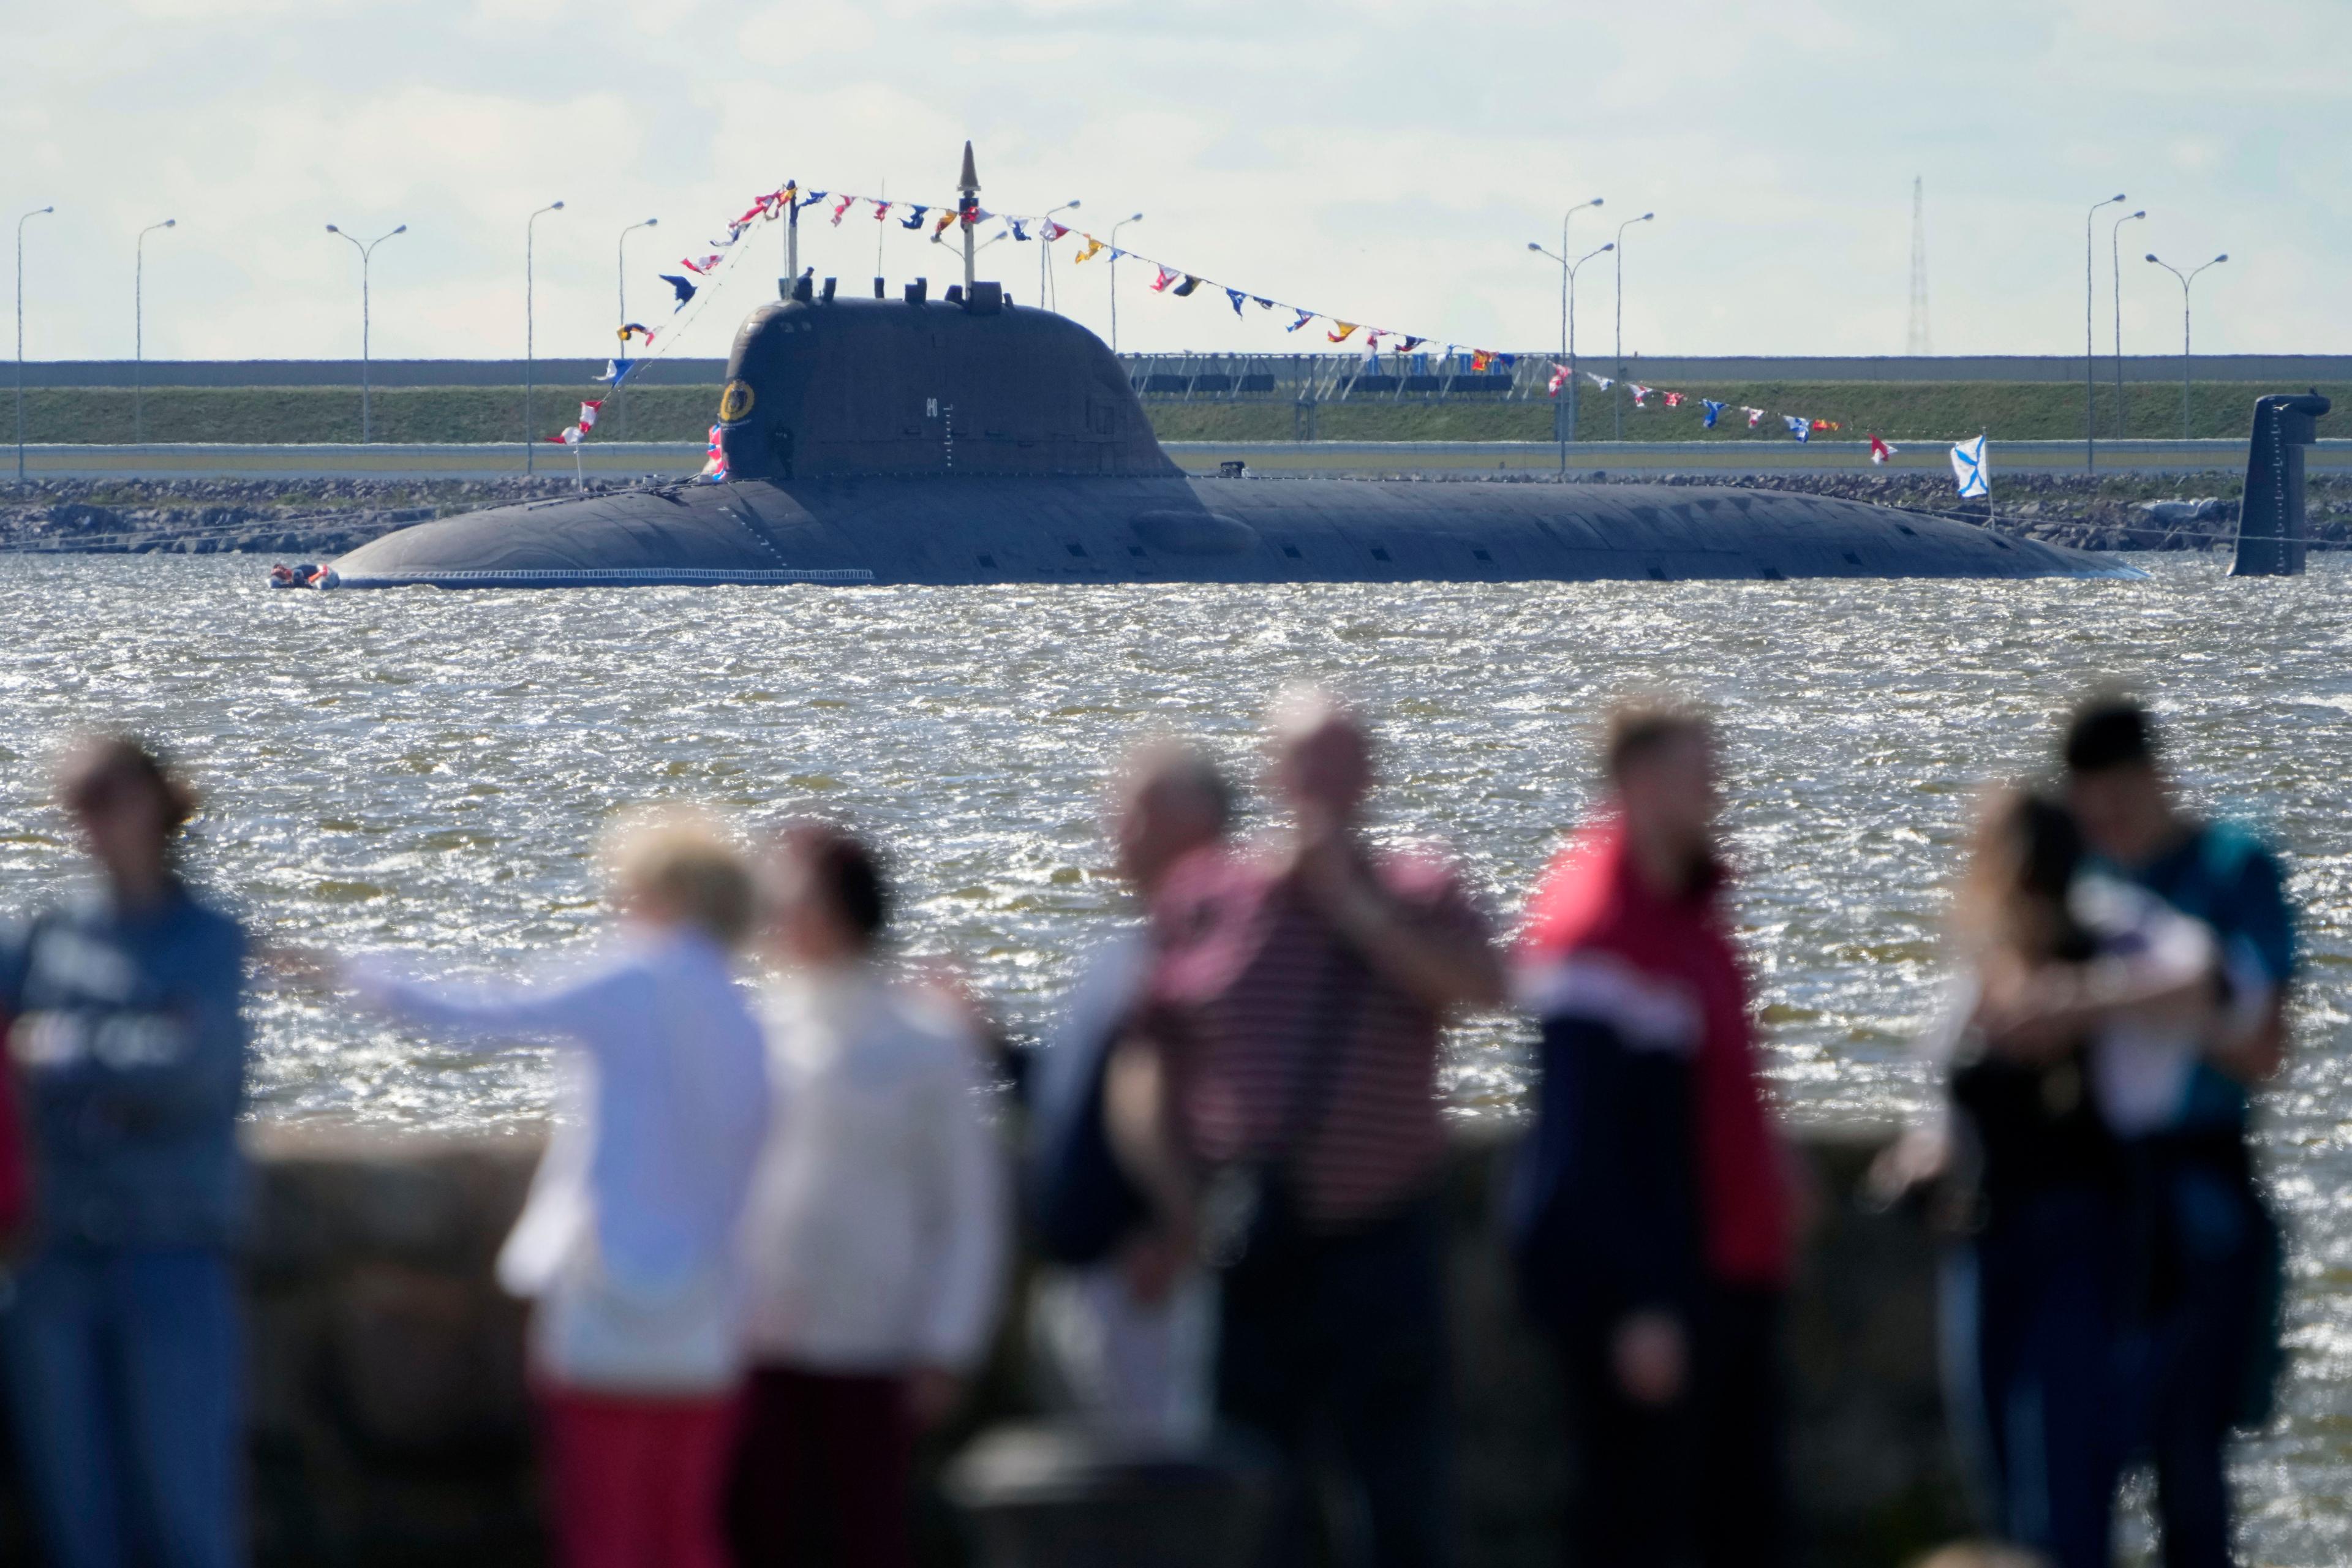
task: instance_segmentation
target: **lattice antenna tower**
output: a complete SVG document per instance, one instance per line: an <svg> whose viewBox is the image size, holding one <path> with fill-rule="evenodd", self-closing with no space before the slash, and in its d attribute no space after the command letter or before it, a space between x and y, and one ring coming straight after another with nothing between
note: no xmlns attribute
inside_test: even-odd
<svg viewBox="0 0 2352 1568"><path fill-rule="evenodd" d="M1922 357L1932 353L1928 307L1927 255L1924 213L1924 178L1914 176L1909 304L1906 353Z"/></svg>

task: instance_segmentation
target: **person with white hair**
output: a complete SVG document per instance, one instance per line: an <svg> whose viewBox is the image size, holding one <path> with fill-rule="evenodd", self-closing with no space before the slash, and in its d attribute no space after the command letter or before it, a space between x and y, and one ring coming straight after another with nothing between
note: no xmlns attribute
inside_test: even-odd
<svg viewBox="0 0 2352 1568"><path fill-rule="evenodd" d="M610 881L623 929L615 951L578 978L541 987L459 987L409 981L378 958L343 964L342 974L365 1000L395 1016L490 1044L538 1037L559 1047L557 1121L523 1213L499 1259L501 1283L534 1302L529 1349L545 1426L553 1531L566 1568L725 1568L721 1503L742 1383L740 1221L770 1112L763 1041L730 960L750 929L754 893L745 859L717 824L694 814L663 814L629 822L611 838Z"/></svg>

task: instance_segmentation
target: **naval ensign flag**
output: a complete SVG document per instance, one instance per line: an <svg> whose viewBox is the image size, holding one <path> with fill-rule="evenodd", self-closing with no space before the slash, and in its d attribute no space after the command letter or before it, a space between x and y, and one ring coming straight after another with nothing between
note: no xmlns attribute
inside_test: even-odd
<svg viewBox="0 0 2352 1568"><path fill-rule="evenodd" d="M1950 458L1958 484L1958 495L1964 500L1989 496L1989 468L1986 436L1981 435L1972 440L1956 445L1951 448Z"/></svg>

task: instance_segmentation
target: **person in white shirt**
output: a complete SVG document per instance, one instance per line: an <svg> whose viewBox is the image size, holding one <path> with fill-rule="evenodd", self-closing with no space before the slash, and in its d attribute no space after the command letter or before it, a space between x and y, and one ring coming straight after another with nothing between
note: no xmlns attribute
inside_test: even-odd
<svg viewBox="0 0 2352 1568"><path fill-rule="evenodd" d="M499 1260L501 1283L536 1303L530 1328L530 1363L546 1419L553 1532L567 1568L726 1568L721 1504L742 1384L739 1225L769 1118L769 1082L762 1039L730 958L751 925L754 891L747 864L714 823L688 815L648 820L614 838L612 880L624 927L617 950L579 979L539 988L457 988L404 980L383 960L355 960L342 973L362 998L396 1016L494 1044L538 1036L561 1047L558 1119L523 1212Z"/></svg>
<svg viewBox="0 0 2352 1568"><path fill-rule="evenodd" d="M809 822L783 832L762 868L766 943L785 970L762 1000L770 1061L782 1105L761 1163L744 1234L751 1295L747 1322L752 1381L728 1507L734 1551L742 1568L797 1561L808 1534L825 1536L841 1568L902 1568L911 1562L908 1487L916 1436L949 1415L990 1342L1005 1275L1008 1224L1003 1160L982 1103L982 1045L952 998L895 975L880 952L890 894L875 851L841 827Z"/></svg>
<svg viewBox="0 0 2352 1568"><path fill-rule="evenodd" d="M1034 1335L1055 1400L1072 1413L1123 1432L1180 1445L1199 1438L1209 1426L1214 1307L1214 1288L1192 1261L1193 1239L1154 1223L1150 1207L1118 1168L1104 1121L1105 1073L1111 1049L1142 1001L1154 952L1142 923L1130 921L1097 946L1035 1071L1031 1122L1035 1225L1042 1251L1059 1267L1044 1270L1032 1297ZM1194 748L1162 740L1145 743L1126 759L1115 786L1109 827L1118 870L1139 900L1148 902L1173 866L1194 852L1223 841L1231 813L1231 789L1211 759Z"/></svg>

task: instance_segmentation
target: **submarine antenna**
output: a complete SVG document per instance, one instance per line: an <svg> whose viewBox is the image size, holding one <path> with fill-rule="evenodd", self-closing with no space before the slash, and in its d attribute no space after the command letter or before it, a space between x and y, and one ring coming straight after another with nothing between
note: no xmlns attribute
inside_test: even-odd
<svg viewBox="0 0 2352 1568"><path fill-rule="evenodd" d="M965 144L959 189L962 198L961 208L964 272L964 296L968 300L972 296L975 280L975 254L974 235L979 187L971 142L968 140Z"/></svg>

